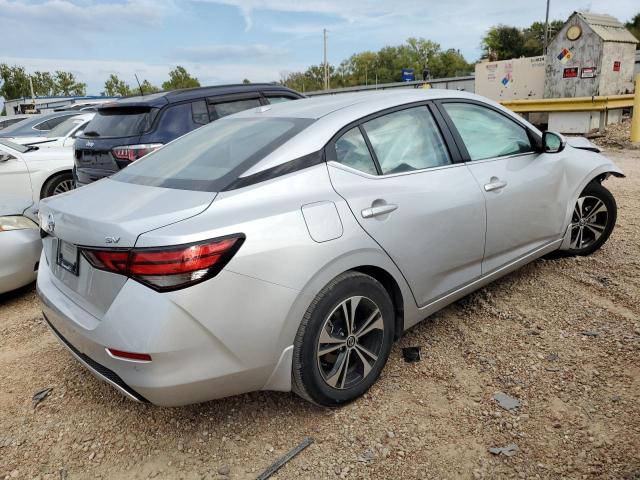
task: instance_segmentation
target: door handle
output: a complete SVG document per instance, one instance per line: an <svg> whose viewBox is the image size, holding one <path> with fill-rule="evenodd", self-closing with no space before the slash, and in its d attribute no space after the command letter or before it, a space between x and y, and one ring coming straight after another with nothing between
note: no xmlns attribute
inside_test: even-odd
<svg viewBox="0 0 640 480"><path fill-rule="evenodd" d="M499 190L507 186L507 182L505 181L500 180L496 177L492 177L490 180L490 183L485 184L484 187L485 191L487 192Z"/></svg>
<svg viewBox="0 0 640 480"><path fill-rule="evenodd" d="M390 213L396 210L398 206L394 204L385 204L383 205L375 206L361 210L361 214L363 218L370 218Z"/></svg>

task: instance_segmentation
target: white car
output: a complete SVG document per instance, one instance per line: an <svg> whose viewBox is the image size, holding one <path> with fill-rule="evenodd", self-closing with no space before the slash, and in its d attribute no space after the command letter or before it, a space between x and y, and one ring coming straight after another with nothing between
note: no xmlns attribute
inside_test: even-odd
<svg viewBox="0 0 640 480"><path fill-rule="evenodd" d="M72 172L73 164L73 150L68 147L54 147L42 149L36 146L27 146L14 143L7 139L0 138L0 193L30 197L37 206L40 199L68 191L74 189L74 184Z"/></svg>
<svg viewBox="0 0 640 480"><path fill-rule="evenodd" d="M43 136L35 137L36 136L13 137L9 138L12 142L24 145L36 145L41 148L60 147L67 147L72 148L76 137L82 134L86 126L96 113L91 113L86 113L71 117L59 124Z"/></svg>
<svg viewBox="0 0 640 480"><path fill-rule="evenodd" d="M33 203L30 197L18 196L3 193L0 189L0 294L19 288L32 282L36 279L42 245L37 218L32 207Z"/></svg>

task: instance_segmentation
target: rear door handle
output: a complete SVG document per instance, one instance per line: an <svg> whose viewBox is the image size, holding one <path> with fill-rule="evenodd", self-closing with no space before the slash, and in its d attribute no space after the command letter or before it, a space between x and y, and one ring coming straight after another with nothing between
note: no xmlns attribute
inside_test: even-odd
<svg viewBox="0 0 640 480"><path fill-rule="evenodd" d="M363 218L370 218L390 213L396 210L398 206L394 204L385 204L364 209L360 212Z"/></svg>
<svg viewBox="0 0 640 480"><path fill-rule="evenodd" d="M495 177L490 178L490 183L485 184L484 187L485 191L487 192L499 190L507 186L507 182L505 181L500 180Z"/></svg>

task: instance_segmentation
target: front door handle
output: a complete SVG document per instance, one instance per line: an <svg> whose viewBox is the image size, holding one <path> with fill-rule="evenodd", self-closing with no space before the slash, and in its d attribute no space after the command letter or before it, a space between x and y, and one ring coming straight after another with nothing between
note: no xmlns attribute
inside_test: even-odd
<svg viewBox="0 0 640 480"><path fill-rule="evenodd" d="M396 210L398 206L394 204L385 204L383 205L375 206L361 210L361 214L363 218L370 218L390 213Z"/></svg>
<svg viewBox="0 0 640 480"><path fill-rule="evenodd" d="M485 191L487 192L499 190L507 186L507 182L505 181L500 180L496 177L492 177L490 180L490 183L485 184L484 187Z"/></svg>

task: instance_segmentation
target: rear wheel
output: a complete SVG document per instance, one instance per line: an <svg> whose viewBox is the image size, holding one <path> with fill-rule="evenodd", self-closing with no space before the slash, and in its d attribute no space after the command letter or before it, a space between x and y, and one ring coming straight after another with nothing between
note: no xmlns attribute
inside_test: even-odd
<svg viewBox="0 0 640 480"><path fill-rule="evenodd" d="M377 379L389 356L394 334L394 311L392 302L385 288L372 277L356 272L346 272L335 279L318 294L307 311L299 328L294 345L292 384L294 391L304 398L324 406L336 406L351 401L366 392Z"/></svg>
<svg viewBox="0 0 640 480"><path fill-rule="evenodd" d="M45 198L60 194L74 189L75 188L73 176L71 172L62 172L64 173L57 174L48 179L43 186L42 191L41 198Z"/></svg>
<svg viewBox="0 0 640 480"><path fill-rule="evenodd" d="M598 183L593 182L587 185L575 204L570 227L571 233L570 245L566 252L571 255L589 255L601 247L608 239L615 225L617 214L617 207L615 199L608 189Z"/></svg>

